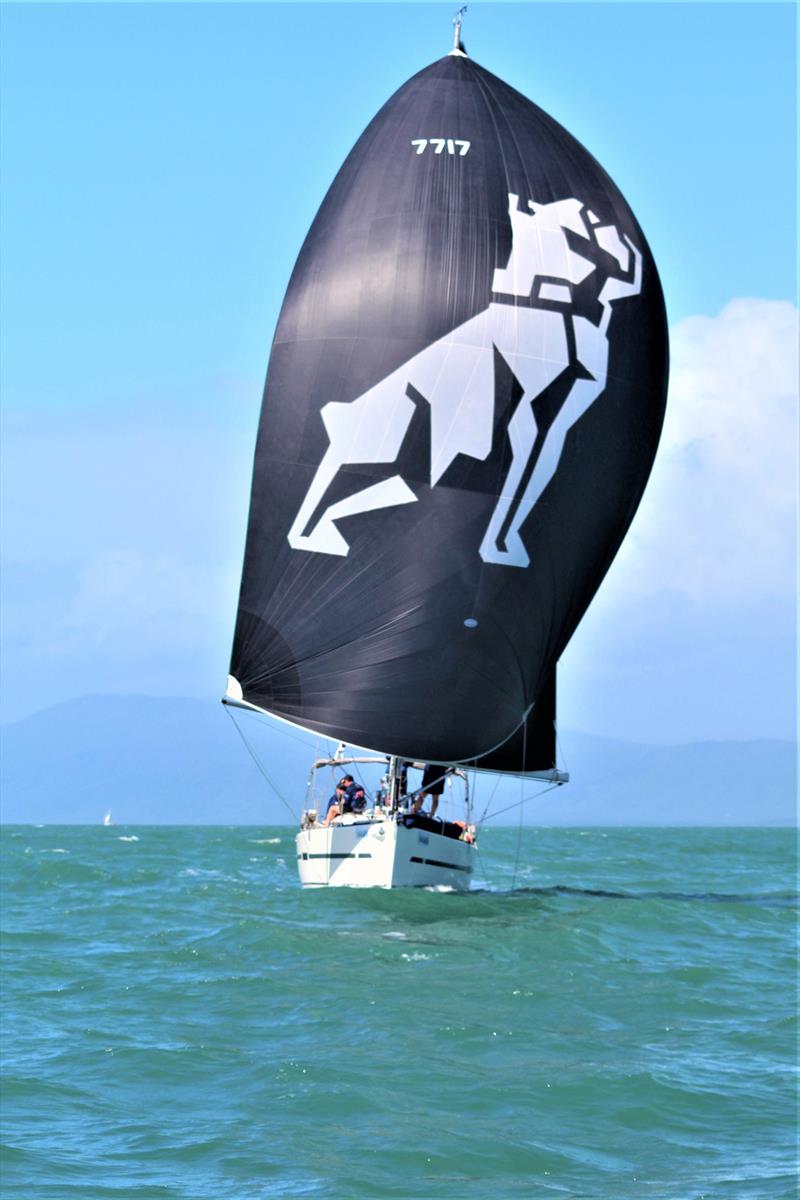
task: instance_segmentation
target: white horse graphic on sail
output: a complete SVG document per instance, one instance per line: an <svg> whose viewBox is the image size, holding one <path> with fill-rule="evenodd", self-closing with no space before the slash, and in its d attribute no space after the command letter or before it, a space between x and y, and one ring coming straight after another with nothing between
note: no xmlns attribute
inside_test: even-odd
<svg viewBox="0 0 800 1200"><path fill-rule="evenodd" d="M513 246L507 265L494 271L491 291L498 297L488 307L424 349L352 402L328 402L320 412L330 442L287 536L292 548L333 555L348 555L349 545L335 524L342 518L416 501L418 497L398 473L328 506L314 519L334 478L345 464L395 463L416 408L406 391L411 385L430 406L430 484L434 487L460 453L485 461L492 448L495 397L494 349L502 355L523 391L507 426L512 459L478 553L484 562L526 568L530 560L519 530L557 470L568 431L605 390L608 366L608 330L614 302L641 292L642 255L613 225L604 225L574 197L544 205L528 200L528 211L520 210L518 195L508 194ZM608 276L597 294L600 319L595 323L574 311L572 290L597 270L596 264L571 248L566 231L600 247L619 265L619 275ZM569 392L545 432L535 462L530 466L539 431L532 402L569 366L580 368Z"/></svg>

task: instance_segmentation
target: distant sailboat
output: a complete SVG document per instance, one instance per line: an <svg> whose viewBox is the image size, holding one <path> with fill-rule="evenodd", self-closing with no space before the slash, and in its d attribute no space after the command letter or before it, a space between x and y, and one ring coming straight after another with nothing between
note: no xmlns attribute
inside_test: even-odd
<svg viewBox="0 0 800 1200"><path fill-rule="evenodd" d="M652 465L664 415L668 355L664 304L656 268L641 229L619 190L595 159L544 111L468 58L459 37L460 15L453 50L405 83L374 118L335 177L297 259L275 333L260 420L240 600L225 703L267 714L354 747L378 747L380 756L340 752L315 762L296 847L302 885L469 885L475 847L468 800L461 824L422 812L421 803L472 767L565 783L555 761L556 664L610 565L638 506ZM363 811L344 800L339 818L327 824L315 777L370 762L383 765L386 779ZM439 765L434 789L409 790L408 768Z"/></svg>
<svg viewBox="0 0 800 1200"><path fill-rule="evenodd" d="M112 818L112 814L110 809L108 809L104 817L102 822L104 826L111 826L115 824Z"/></svg>

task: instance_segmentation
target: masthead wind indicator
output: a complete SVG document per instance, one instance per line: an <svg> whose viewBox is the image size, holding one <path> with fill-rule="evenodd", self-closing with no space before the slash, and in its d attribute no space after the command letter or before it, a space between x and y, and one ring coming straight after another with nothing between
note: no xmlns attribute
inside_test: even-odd
<svg viewBox="0 0 800 1200"><path fill-rule="evenodd" d="M463 16L467 10L467 5L463 5L457 11L453 19L454 32L453 39L453 47L450 53L454 55L466 55L466 50L461 38L461 29L463 20Z"/></svg>

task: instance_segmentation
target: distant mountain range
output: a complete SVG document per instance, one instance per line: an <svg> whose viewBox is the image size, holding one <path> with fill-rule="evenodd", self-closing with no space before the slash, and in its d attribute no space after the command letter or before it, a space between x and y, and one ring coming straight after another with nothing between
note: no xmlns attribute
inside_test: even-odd
<svg viewBox="0 0 800 1200"><path fill-rule="evenodd" d="M109 807L116 823L231 823L288 824L301 807L310 765L316 751L314 737L240 711L236 715L272 784L263 778L222 706L212 701L109 695L85 697L59 704L1 728L0 819L7 823L98 823ZM695 743L672 746L641 745L560 730L559 737L572 783L530 800L525 807L525 825L788 825L796 821L797 763L795 744L776 740ZM489 812L495 812L520 800L520 780L480 777L476 810L481 814L497 782ZM519 813L514 809L498 816L498 823L516 823ZM534 797L543 785L525 782L521 794Z"/></svg>

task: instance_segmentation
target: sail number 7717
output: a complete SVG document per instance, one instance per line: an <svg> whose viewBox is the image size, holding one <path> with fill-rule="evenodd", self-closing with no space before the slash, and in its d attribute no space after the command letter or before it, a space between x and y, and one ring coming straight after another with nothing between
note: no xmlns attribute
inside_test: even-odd
<svg viewBox="0 0 800 1200"><path fill-rule="evenodd" d="M457 146L459 156L465 156L469 151L471 143L469 140L436 137L438 138L419 138L411 140L411 145L415 147L417 156L423 154L429 145L435 154L442 154L446 146L448 155L455 155Z"/></svg>

